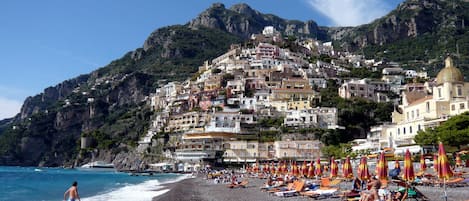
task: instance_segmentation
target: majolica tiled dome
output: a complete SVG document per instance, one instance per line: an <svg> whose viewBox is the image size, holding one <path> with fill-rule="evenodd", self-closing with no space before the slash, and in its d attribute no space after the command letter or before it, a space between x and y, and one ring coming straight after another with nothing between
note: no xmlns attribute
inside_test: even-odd
<svg viewBox="0 0 469 201"><path fill-rule="evenodd" d="M445 61L445 68L442 69L438 74L436 78L437 84L439 85L447 82L454 83L460 83L464 82L464 78L463 75L460 70L455 67L454 68L453 61L449 56Z"/></svg>

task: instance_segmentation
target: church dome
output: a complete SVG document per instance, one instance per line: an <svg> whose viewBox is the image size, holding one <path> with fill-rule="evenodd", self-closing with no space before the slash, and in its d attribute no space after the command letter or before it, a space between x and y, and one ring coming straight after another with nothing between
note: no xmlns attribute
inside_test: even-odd
<svg viewBox="0 0 469 201"><path fill-rule="evenodd" d="M460 70L455 67L454 68L453 61L449 56L445 61L445 66L438 74L436 78L437 84L438 85L440 85L447 82L452 83L460 83L464 82L464 78L463 75Z"/></svg>

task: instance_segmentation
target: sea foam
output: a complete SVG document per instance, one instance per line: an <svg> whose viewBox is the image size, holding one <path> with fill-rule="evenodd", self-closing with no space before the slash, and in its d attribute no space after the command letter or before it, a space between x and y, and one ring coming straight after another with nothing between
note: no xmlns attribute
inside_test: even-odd
<svg viewBox="0 0 469 201"><path fill-rule="evenodd" d="M163 189L163 184L174 183L185 179L191 177L188 175L183 175L171 180L161 182L157 180L151 180L138 184L132 184L106 192L101 194L81 199L81 200L86 201L106 201L110 200L115 201L130 201L128 200L137 201L151 201L153 197L161 195L169 191L171 189Z"/></svg>

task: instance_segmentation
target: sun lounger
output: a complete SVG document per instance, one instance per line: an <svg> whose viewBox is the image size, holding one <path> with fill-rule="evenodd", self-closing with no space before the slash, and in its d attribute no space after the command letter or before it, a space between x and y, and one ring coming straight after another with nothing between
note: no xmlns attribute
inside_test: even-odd
<svg viewBox="0 0 469 201"><path fill-rule="evenodd" d="M283 191L276 192L274 193L276 196L285 197L289 197L294 196L298 194L303 191L303 190L305 183L304 181L295 181L294 183L293 190Z"/></svg>

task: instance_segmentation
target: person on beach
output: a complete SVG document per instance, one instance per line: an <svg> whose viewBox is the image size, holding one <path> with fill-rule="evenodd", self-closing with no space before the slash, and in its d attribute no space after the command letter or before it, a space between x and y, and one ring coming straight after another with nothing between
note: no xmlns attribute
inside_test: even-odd
<svg viewBox="0 0 469 201"><path fill-rule="evenodd" d="M78 201L81 201L78 193L77 183L78 182L74 181L71 187L66 191L65 190L64 197L64 201L66 200L67 193L69 196L69 197L68 201L76 201L78 198Z"/></svg>

